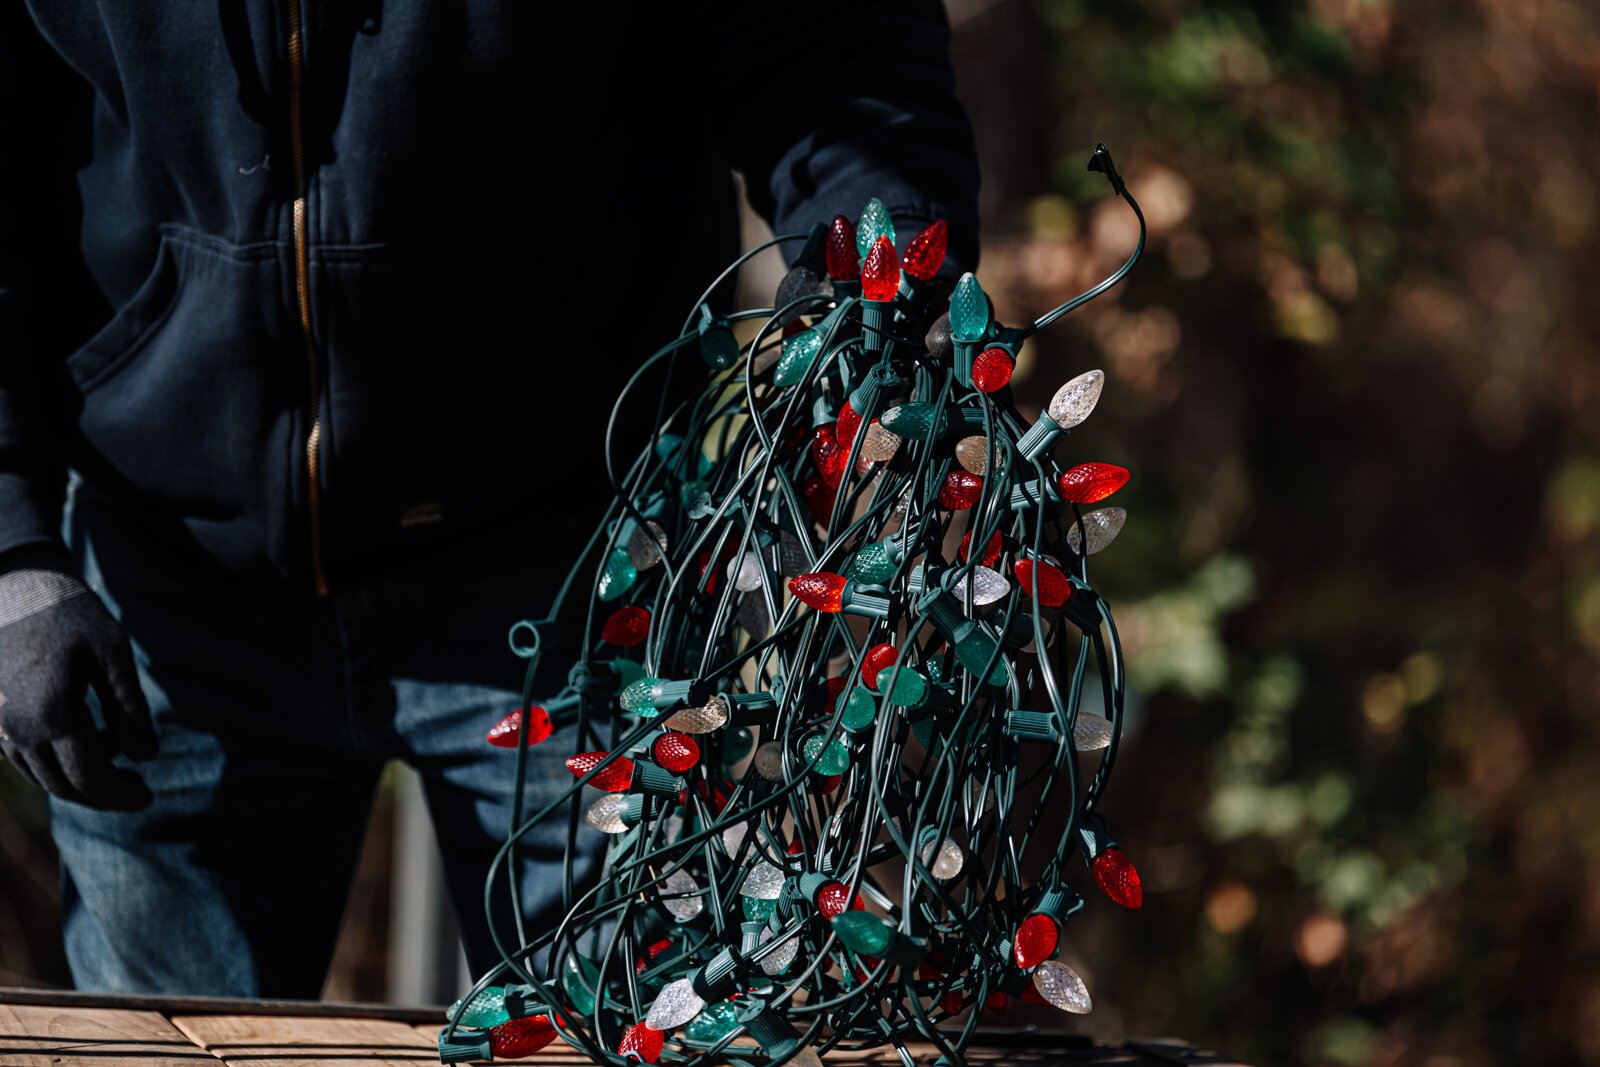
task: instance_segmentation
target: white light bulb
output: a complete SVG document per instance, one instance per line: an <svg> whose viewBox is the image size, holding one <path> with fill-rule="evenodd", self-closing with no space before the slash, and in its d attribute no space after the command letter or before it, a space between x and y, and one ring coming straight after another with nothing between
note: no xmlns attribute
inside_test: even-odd
<svg viewBox="0 0 1600 1067"><path fill-rule="evenodd" d="M783 871L765 860L759 860L746 878L740 888L741 895L764 900L776 900L780 895L785 878Z"/></svg>
<svg viewBox="0 0 1600 1067"><path fill-rule="evenodd" d="M645 1024L652 1029L666 1031L686 1023L704 1009L706 1003L695 992L689 979L680 979L665 985L649 1010Z"/></svg>
<svg viewBox="0 0 1600 1067"><path fill-rule="evenodd" d="M1075 552L1081 555L1094 554L1102 550L1112 542L1123 527L1127 514L1124 508L1114 507L1091 512L1083 516L1083 530L1087 540L1087 550L1080 549L1080 532L1078 523L1065 518L1061 521L1068 523L1065 539Z"/></svg>
<svg viewBox="0 0 1600 1067"><path fill-rule="evenodd" d="M772 954L762 959L761 966L763 972L769 976L781 975L793 962L800 946L798 937L792 933ZM769 927L763 930L759 940L761 944L767 944L775 935Z"/></svg>
<svg viewBox="0 0 1600 1067"><path fill-rule="evenodd" d="M897 452L902 440L900 436L882 427L877 421L873 421L865 431L857 454L862 461L870 463L889 462Z"/></svg>
<svg viewBox="0 0 1600 1067"><path fill-rule="evenodd" d="M630 561L637 571L644 572L659 563L667 549L668 541L663 528L654 520L646 520L643 527L635 526L626 545Z"/></svg>
<svg viewBox="0 0 1600 1067"><path fill-rule="evenodd" d="M740 823L729 827L721 833L721 840L724 850L730 858L734 857L742 846L748 833L749 823Z"/></svg>
<svg viewBox="0 0 1600 1067"><path fill-rule="evenodd" d="M1063 429L1070 429L1082 423L1093 411L1100 397L1104 383L1104 373L1097 369L1080 374L1062 386L1055 394L1048 405L1047 412L1050 418Z"/></svg>
<svg viewBox="0 0 1600 1067"><path fill-rule="evenodd" d="M665 720L667 728L689 734L704 734L719 729L726 724L729 716L727 701L720 695L716 695L705 705L680 710Z"/></svg>
<svg viewBox="0 0 1600 1067"><path fill-rule="evenodd" d="M1033 980L1036 989L1044 999L1056 1007L1066 1011L1081 1014L1090 1012L1092 1005L1089 994L1082 980L1073 969L1056 960L1046 960L1038 966L1034 973Z"/></svg>
<svg viewBox="0 0 1600 1067"><path fill-rule="evenodd" d="M701 913L705 907L703 897L696 895L699 887L692 877L685 871L680 870L674 872L663 881L661 888L663 906L677 919L686 921L692 919Z"/></svg>
<svg viewBox="0 0 1600 1067"><path fill-rule="evenodd" d="M758 589L762 586L764 569L755 553L747 551L734 560L729 561L726 574L733 582L735 588L741 592L750 592Z"/></svg>
<svg viewBox="0 0 1600 1067"><path fill-rule="evenodd" d="M979 564L973 568L967 583L971 586L972 602L975 606L984 606L995 602L1003 598L1010 592L1011 586L1009 581L997 571ZM956 594L958 598L964 598L965 590L958 588Z"/></svg>
<svg viewBox="0 0 1600 1067"><path fill-rule="evenodd" d="M1074 723L1072 733L1075 748L1082 753L1107 748L1112 740L1113 729L1110 720L1100 715L1080 711Z"/></svg>
<svg viewBox="0 0 1600 1067"><path fill-rule="evenodd" d="M770 741L758 746L753 759L753 764L758 774L770 781L781 781L783 774L783 748L779 742Z"/></svg>
<svg viewBox="0 0 1600 1067"><path fill-rule="evenodd" d="M946 880L959 874L964 864L964 855L959 845L947 838L939 842L931 842L924 848L921 858L923 863L930 866L931 873L938 879Z"/></svg>
<svg viewBox="0 0 1600 1067"><path fill-rule="evenodd" d="M955 455L959 464L970 473L981 476L986 474L988 455L988 439L982 435L974 435L962 439L955 447Z"/></svg>
<svg viewBox="0 0 1600 1067"><path fill-rule="evenodd" d="M621 833L629 829L621 819L620 812L624 799L624 795L614 794L606 794L595 801L586 812L584 818L588 825L609 834Z"/></svg>

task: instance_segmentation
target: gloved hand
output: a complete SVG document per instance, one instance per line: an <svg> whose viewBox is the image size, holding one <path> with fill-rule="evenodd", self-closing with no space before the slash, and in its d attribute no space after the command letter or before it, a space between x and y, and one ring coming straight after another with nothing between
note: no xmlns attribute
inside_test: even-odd
<svg viewBox="0 0 1600 1067"><path fill-rule="evenodd" d="M110 762L117 750L138 761L153 756L158 746L147 703L141 691L128 637L96 595L65 570L65 561L49 553L22 558L10 553L3 562L11 569L0 571L0 752L23 776L57 797L102 809L133 810L150 804L151 792L139 774ZM97 729L84 698L91 683L96 690L109 735Z"/></svg>

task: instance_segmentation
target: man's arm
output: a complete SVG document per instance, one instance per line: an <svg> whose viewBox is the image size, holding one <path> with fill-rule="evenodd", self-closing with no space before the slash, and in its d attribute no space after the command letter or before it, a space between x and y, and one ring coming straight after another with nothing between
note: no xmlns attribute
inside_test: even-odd
<svg viewBox="0 0 1600 1067"><path fill-rule="evenodd" d="M840 213L855 221L868 197L880 197L896 222L900 249L921 226L942 217L951 225L949 251L940 278L951 279L976 267L978 255L978 168L970 121L956 97L949 51L949 25L938 0L853 3L825 0L748 3L735 1L714 5L705 39L716 47L707 61L714 97L709 103L716 139L733 166L745 175L750 203L779 233L803 231ZM798 243L784 249L790 260L800 251Z"/></svg>
<svg viewBox="0 0 1600 1067"><path fill-rule="evenodd" d="M137 760L153 755L158 744L127 636L99 599L77 579L59 534L66 469L49 436L37 359L30 338L31 277L28 226L39 199L32 192L40 168L27 155L40 142L47 101L23 97L47 53L22 4L10 4L0 14L0 232L0 753L23 775L58 798L101 808L136 808L150 803L151 793L138 774L111 761L117 750ZM89 686L96 690L107 733L97 728L84 697Z"/></svg>

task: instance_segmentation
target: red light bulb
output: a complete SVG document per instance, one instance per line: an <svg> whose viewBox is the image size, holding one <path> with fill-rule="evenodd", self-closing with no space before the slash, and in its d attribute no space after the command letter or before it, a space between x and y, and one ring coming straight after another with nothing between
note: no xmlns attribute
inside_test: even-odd
<svg viewBox="0 0 1600 1067"><path fill-rule="evenodd" d="M619 609L611 614L603 625L601 633L602 640L620 647L634 647L647 639L651 619L649 611L639 606L627 606Z"/></svg>
<svg viewBox="0 0 1600 1067"><path fill-rule="evenodd" d="M657 763L675 774L682 774L697 765L701 757L701 751L696 741L689 735L674 731L662 734L653 744L652 753Z"/></svg>
<svg viewBox="0 0 1600 1067"><path fill-rule="evenodd" d="M848 465L848 448L842 447L838 442L835 422L814 427L812 434L811 451L817 469L829 486L836 487L840 484Z"/></svg>
<svg viewBox="0 0 1600 1067"><path fill-rule="evenodd" d="M1078 465L1058 476L1058 486L1061 497L1067 501L1078 504L1092 504L1107 498L1125 485L1131 474L1125 467L1095 461Z"/></svg>
<svg viewBox="0 0 1600 1067"><path fill-rule="evenodd" d="M1092 868L1095 881L1106 895L1115 902L1130 909L1139 909L1142 905L1142 883L1136 867L1123 853L1113 847L1103 851L1094 858Z"/></svg>
<svg viewBox="0 0 1600 1067"><path fill-rule="evenodd" d="M1015 365L1012 357L1005 349L998 347L990 347L981 352L975 359L972 370L973 385L984 393L993 393L1007 385L1011 377Z"/></svg>
<svg viewBox="0 0 1600 1067"><path fill-rule="evenodd" d="M526 1057L538 1052L552 1041L557 1033L546 1014L509 1020L489 1029L490 1049L492 1056L498 1059L512 1059Z"/></svg>
<svg viewBox="0 0 1600 1067"><path fill-rule="evenodd" d="M948 224L942 219L936 221L915 235L908 245L902 265L905 274L918 282L926 282L936 275L946 255L948 240Z"/></svg>
<svg viewBox="0 0 1600 1067"><path fill-rule="evenodd" d="M855 281L860 275L856 243L856 227L845 215L836 215L830 226L825 252L826 268L830 277L839 281Z"/></svg>
<svg viewBox="0 0 1600 1067"><path fill-rule="evenodd" d="M807 605L818 611L837 613L842 610L842 594L847 581L843 576L828 572L814 572L789 579L788 586L790 592Z"/></svg>
<svg viewBox="0 0 1600 1067"><path fill-rule="evenodd" d="M846 688L848 682L841 676L827 678L824 683L824 702L823 706L825 710L831 710L834 706L840 693Z"/></svg>
<svg viewBox="0 0 1600 1067"><path fill-rule="evenodd" d="M819 890L816 900L816 905L820 913L826 918L831 920L841 914L849 907L855 910L864 910L865 906L859 895L852 897L846 885L838 882L829 882Z"/></svg>
<svg viewBox="0 0 1600 1067"><path fill-rule="evenodd" d="M1024 593L1030 596L1034 595L1033 584L1037 575L1037 593L1040 603L1050 607L1058 607L1066 603L1072 592L1071 584L1061 571L1047 562L1023 559L1016 562L1015 571L1018 584Z"/></svg>
<svg viewBox="0 0 1600 1067"><path fill-rule="evenodd" d="M812 517L817 525L826 527L831 520L836 494L835 489L827 484L826 480L819 474L810 474L802 481L802 493Z"/></svg>
<svg viewBox="0 0 1600 1067"><path fill-rule="evenodd" d="M664 1047L664 1035L662 1031L654 1030L641 1021L629 1026L623 1033L617 1048L619 1054L652 1064L656 1062Z"/></svg>
<svg viewBox="0 0 1600 1067"><path fill-rule="evenodd" d="M515 748L522 744L523 711L519 709L508 714L488 732L486 740L491 744L503 748ZM543 707L534 706L528 710L528 746L538 745L553 733L553 725Z"/></svg>
<svg viewBox="0 0 1600 1067"><path fill-rule="evenodd" d="M898 650L893 644L881 643L871 647L864 657L861 673L862 682L869 688L876 689L879 675L882 670L893 665L898 658Z"/></svg>
<svg viewBox="0 0 1600 1067"><path fill-rule="evenodd" d="M948 474L938 494L938 503L943 507L955 510L964 510L976 504L980 498L983 487L983 478L963 470L955 470Z"/></svg>
<svg viewBox="0 0 1600 1067"><path fill-rule="evenodd" d="M836 790L842 781L842 775L834 775L832 776L826 776L821 778L815 789L818 794L828 794Z"/></svg>
<svg viewBox="0 0 1600 1067"><path fill-rule="evenodd" d="M1017 966L1025 970L1033 968L1051 956L1057 948L1059 937L1059 929L1053 918L1047 914L1036 913L1027 917L1019 926L1013 945L1013 955Z"/></svg>
<svg viewBox="0 0 1600 1067"><path fill-rule="evenodd" d="M985 566L992 567L999 557L1003 548L1003 541L1000 533L996 531L986 544L983 557L981 562ZM968 530L963 536L959 546L958 553L959 559L965 562L967 559L972 531Z"/></svg>
<svg viewBox="0 0 1600 1067"><path fill-rule="evenodd" d="M865 299L884 302L892 301L898 292L900 281L900 260L892 242L887 236L879 236L865 258L861 275L862 292Z"/></svg>
<svg viewBox="0 0 1600 1067"><path fill-rule="evenodd" d="M633 762L625 757L618 757L592 778L587 783L606 792L621 792L628 789L632 779L634 768ZM568 758L564 763L574 776L580 778L591 771L611 754L606 751L594 751L577 754Z"/></svg>
<svg viewBox="0 0 1600 1067"><path fill-rule="evenodd" d="M836 425L836 438L840 446L847 451L851 446L862 421L861 415L854 411L847 400L840 411Z"/></svg>

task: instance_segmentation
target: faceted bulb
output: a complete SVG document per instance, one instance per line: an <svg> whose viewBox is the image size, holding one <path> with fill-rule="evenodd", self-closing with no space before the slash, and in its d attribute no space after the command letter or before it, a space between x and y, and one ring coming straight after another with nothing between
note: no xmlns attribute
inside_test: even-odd
<svg viewBox="0 0 1600 1067"><path fill-rule="evenodd" d="M652 695L652 687L661 680L653 677L645 677L637 680L624 688L619 695L619 702L623 710L646 717L653 717L657 714Z"/></svg>
<svg viewBox="0 0 1600 1067"><path fill-rule="evenodd" d="M961 276L952 294L950 302L950 321L952 338L957 341L970 343L982 340L987 331L990 320L988 300L974 275L969 272Z"/></svg>
<svg viewBox="0 0 1600 1067"><path fill-rule="evenodd" d="M664 1031L672 1029L689 1021L705 1007L705 1003L695 991L689 979L678 979L665 986L657 996L648 1013L646 1025L655 1030Z"/></svg>
<svg viewBox="0 0 1600 1067"><path fill-rule="evenodd" d="M861 278L863 298L874 301L893 301L898 291L900 280L900 262L890 237L879 237L866 255Z"/></svg>
<svg viewBox="0 0 1600 1067"><path fill-rule="evenodd" d="M1009 383L1016 362L1006 349L997 346L984 349L973 361L972 376L974 387L985 393L994 393Z"/></svg>
<svg viewBox="0 0 1600 1067"><path fill-rule="evenodd" d="M764 568L755 552L743 552L737 559L728 562L727 574L739 592L751 592L760 588L763 581Z"/></svg>
<svg viewBox="0 0 1600 1067"><path fill-rule="evenodd" d="M1113 728L1109 719L1096 714L1080 711L1074 723L1072 732L1075 749L1080 752L1094 751L1108 747L1113 737Z"/></svg>
<svg viewBox="0 0 1600 1067"><path fill-rule="evenodd" d="M664 1046L664 1034L646 1023L634 1023L625 1030L619 1041L617 1049L619 1055L653 1065L657 1061Z"/></svg>
<svg viewBox="0 0 1600 1067"><path fill-rule="evenodd" d="M783 353L774 370L774 383L781 387L793 386L802 381L822 351L823 337L814 329L808 329L783 341Z"/></svg>
<svg viewBox="0 0 1600 1067"><path fill-rule="evenodd" d="M902 442L902 437L883 427L880 420L874 420L868 425L858 450L858 459L868 463L884 463L892 459L897 452Z"/></svg>
<svg viewBox="0 0 1600 1067"><path fill-rule="evenodd" d="M863 253L857 250L857 233L855 225L844 215L836 215L831 224L825 249L827 271L830 277L839 281L855 281L859 276L859 259Z"/></svg>
<svg viewBox="0 0 1600 1067"><path fill-rule="evenodd" d="M924 848L921 859L935 877L944 880L954 877L959 874L964 865L964 855L959 845L947 838L940 841L930 843Z"/></svg>
<svg viewBox="0 0 1600 1067"><path fill-rule="evenodd" d="M621 795L608 793L596 800L585 813L585 822L592 827L608 834L622 833L628 829L620 814L625 798Z"/></svg>
<svg viewBox="0 0 1600 1067"><path fill-rule="evenodd" d="M1141 909L1143 896L1141 879L1135 866L1125 855L1115 848L1108 848L1096 856L1092 864L1092 870L1097 884L1112 900L1126 908Z"/></svg>
<svg viewBox="0 0 1600 1067"><path fill-rule="evenodd" d="M955 447L955 454L957 461L963 469L979 477L986 475L989 449L987 436L973 435L960 440Z"/></svg>
<svg viewBox="0 0 1600 1067"><path fill-rule="evenodd" d="M886 238L892 249L897 240L892 222L885 206L879 198L873 197L866 204L860 217L856 234L856 249L858 256L865 258L881 238Z"/></svg>
<svg viewBox="0 0 1600 1067"><path fill-rule="evenodd" d="M495 1026L489 1032L491 1055L497 1059L515 1059L530 1056L549 1044L557 1034L547 1015L537 1015L510 1020Z"/></svg>
<svg viewBox="0 0 1600 1067"><path fill-rule="evenodd" d="M651 618L648 610L637 606L627 606L618 609L609 616L603 625L601 633L602 640L620 647L632 647L642 643L648 636Z"/></svg>
<svg viewBox="0 0 1600 1067"><path fill-rule="evenodd" d="M1033 976L1033 985L1044 1000L1056 1007L1069 1012L1081 1014L1088 1013L1092 1006L1089 994L1082 980L1073 969L1056 960L1047 960L1039 965Z"/></svg>
<svg viewBox="0 0 1600 1067"><path fill-rule="evenodd" d="M629 559L637 572L644 572L658 564L667 550L668 540L662 527L653 520L647 520L642 527L636 526L631 532L627 546Z"/></svg>
<svg viewBox="0 0 1600 1067"><path fill-rule="evenodd" d="M807 605L817 610L829 613L836 613L842 610L842 594L847 581L841 575L828 572L814 572L789 580L788 587L790 592Z"/></svg>
<svg viewBox="0 0 1600 1067"><path fill-rule="evenodd" d="M913 237L907 247L903 265L904 272L913 279L925 283L936 275L946 255L948 240L948 223L940 218Z"/></svg>
<svg viewBox="0 0 1600 1067"><path fill-rule="evenodd" d="M791 935L770 954L761 960L761 970L769 976L782 975L792 964L800 948L798 936ZM763 931L760 937L760 944L767 944L775 935L770 928Z"/></svg>
<svg viewBox="0 0 1600 1067"><path fill-rule="evenodd" d="M495 985L486 987L470 998L460 998L447 1009L446 1018L455 1017L461 1025L479 1028L493 1027L509 1020L504 1006L505 992L503 987Z"/></svg>
<svg viewBox="0 0 1600 1067"><path fill-rule="evenodd" d="M723 727L729 719L729 711L726 699L720 695L715 695L706 705L681 709L664 720L664 725L669 729L693 735L710 733Z"/></svg>
<svg viewBox="0 0 1600 1067"><path fill-rule="evenodd" d="M1085 421L1098 403L1104 384L1104 373L1097 369L1084 372L1063 385L1052 398L1047 409L1048 416L1062 429L1070 429Z"/></svg>
<svg viewBox="0 0 1600 1067"><path fill-rule="evenodd" d="M773 741L764 743L757 748L754 758L753 764L758 774L768 781L781 781L783 776L783 750L780 742Z"/></svg>
<svg viewBox="0 0 1600 1067"><path fill-rule="evenodd" d="M1057 482L1062 500L1082 505L1096 503L1108 497L1124 486L1130 478L1130 472L1125 468L1110 463L1090 462L1077 465L1060 475Z"/></svg>
<svg viewBox="0 0 1600 1067"><path fill-rule="evenodd" d="M1083 526L1086 536L1086 546L1080 548L1080 531L1077 522L1071 523L1066 532L1066 540L1075 553L1082 555L1094 554L1104 549L1113 541L1124 525L1127 512L1121 508L1106 508L1083 515Z"/></svg>
<svg viewBox="0 0 1600 1067"><path fill-rule="evenodd" d="M665 879L661 886L662 904L670 914L681 921L686 921L694 918L704 910L704 898L698 895L699 886L687 872L680 870L674 872Z"/></svg>
<svg viewBox="0 0 1600 1067"><path fill-rule="evenodd" d="M785 879L784 871L764 860L758 860L742 884L740 890L741 895L761 899L778 899Z"/></svg>
<svg viewBox="0 0 1600 1067"><path fill-rule="evenodd" d="M1009 593L1011 586L1005 577L990 568L980 565L974 567L968 580L971 587L972 603L976 606L984 606L995 602L1003 598Z"/></svg>
<svg viewBox="0 0 1600 1067"><path fill-rule="evenodd" d="M608 602L618 599L632 587L637 579L638 571L631 559L629 551L623 547L614 550L602 572L597 588L597 595L600 600Z"/></svg>
<svg viewBox="0 0 1600 1067"><path fill-rule="evenodd" d="M1027 917L1020 925L1014 942L1013 955L1016 966L1025 970L1033 968L1055 953L1059 938L1059 929L1054 919L1043 913L1036 913Z"/></svg>

